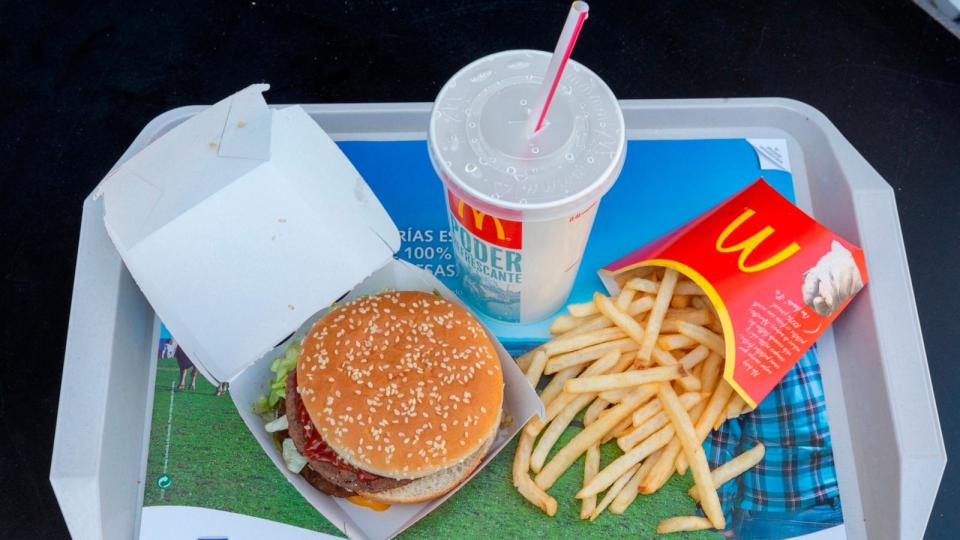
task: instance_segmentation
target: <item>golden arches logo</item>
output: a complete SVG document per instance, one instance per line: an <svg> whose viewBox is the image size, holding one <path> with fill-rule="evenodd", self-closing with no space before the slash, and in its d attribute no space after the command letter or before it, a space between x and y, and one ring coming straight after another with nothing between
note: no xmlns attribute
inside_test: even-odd
<svg viewBox="0 0 960 540"><path fill-rule="evenodd" d="M473 208L471 208L474 226L477 231L482 231L484 222L487 216L488 215ZM500 219L495 216L488 216L492 218L496 231L496 237L500 240L505 240L506 236L504 227ZM457 212L461 219L465 219L465 204L461 199L457 205Z"/></svg>
<svg viewBox="0 0 960 540"><path fill-rule="evenodd" d="M782 262L799 251L800 247L796 242L792 242L779 252L761 263L747 266L746 260L757 247L775 232L774 228L768 225L749 238L732 246L725 246L728 237L741 225L757 213L748 207L744 212L727 226L718 237L716 243L716 249L722 253L730 253L739 251L738 266L743 272L757 272L771 267Z"/></svg>

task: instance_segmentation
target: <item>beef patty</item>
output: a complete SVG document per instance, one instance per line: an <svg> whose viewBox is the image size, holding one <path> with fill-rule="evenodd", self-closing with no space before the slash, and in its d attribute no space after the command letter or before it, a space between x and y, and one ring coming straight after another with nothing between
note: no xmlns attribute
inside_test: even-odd
<svg viewBox="0 0 960 540"><path fill-rule="evenodd" d="M408 483L412 480L401 480L377 476L367 472L363 477L358 476L357 469L345 463L340 467L329 462L313 459L304 451L305 443L304 426L300 421L298 411L301 399L296 387L296 370L287 376L285 396L285 406L289 435L293 440L298 452L308 459L308 466L303 469L309 468L324 480L347 491L373 493L388 490ZM317 487L323 492L337 496L341 496L324 489ZM317 437L316 428L311 426ZM305 479L311 480L304 474Z"/></svg>
<svg viewBox="0 0 960 540"><path fill-rule="evenodd" d="M302 468L300 473L303 478L311 485L322 492L335 497L349 497L357 494L338 485L328 481L319 473L315 471L308 465Z"/></svg>

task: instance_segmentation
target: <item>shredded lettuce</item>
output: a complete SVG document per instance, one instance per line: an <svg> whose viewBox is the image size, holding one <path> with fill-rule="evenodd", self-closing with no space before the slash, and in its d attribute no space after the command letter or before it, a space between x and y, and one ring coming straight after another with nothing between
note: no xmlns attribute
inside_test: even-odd
<svg viewBox="0 0 960 540"><path fill-rule="evenodd" d="M287 430L289 428L289 424L286 415L283 415L271 421L266 423L264 427L266 432L271 433Z"/></svg>
<svg viewBox="0 0 960 540"><path fill-rule="evenodd" d="M286 348L283 354L277 357L270 365L270 370L276 375L269 382L270 390L269 394L260 396L253 405L253 412L261 416L271 414L280 400L285 398L285 393L287 378L290 372L296 368L296 364L299 357L301 345L300 341L293 341Z"/></svg>
<svg viewBox="0 0 960 540"><path fill-rule="evenodd" d="M292 438L287 438L283 440L282 447L282 455L288 469L297 475L306 465L308 460L298 452Z"/></svg>
<svg viewBox="0 0 960 540"><path fill-rule="evenodd" d="M252 407L253 412L258 415L263 416L269 415L272 419L273 413L268 404L267 395L261 395L254 403Z"/></svg>

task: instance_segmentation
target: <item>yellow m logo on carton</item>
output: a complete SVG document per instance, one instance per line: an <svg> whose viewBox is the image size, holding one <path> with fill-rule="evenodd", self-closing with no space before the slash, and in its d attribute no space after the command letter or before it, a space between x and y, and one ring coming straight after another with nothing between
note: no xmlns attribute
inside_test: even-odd
<svg viewBox="0 0 960 540"><path fill-rule="evenodd" d="M757 272L771 267L782 262L800 250L800 246L796 242L792 242L778 253L760 263L752 265L747 265L746 260L757 247L775 232L774 228L768 225L751 237L732 246L725 245L728 238L737 228L753 216L757 212L748 208L725 228L718 237L716 243L716 249L722 253L730 253L739 251L738 266L743 272Z"/></svg>

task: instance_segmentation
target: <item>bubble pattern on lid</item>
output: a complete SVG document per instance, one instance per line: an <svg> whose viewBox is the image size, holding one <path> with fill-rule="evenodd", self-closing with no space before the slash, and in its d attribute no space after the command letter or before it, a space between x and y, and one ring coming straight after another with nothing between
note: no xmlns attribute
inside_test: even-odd
<svg viewBox="0 0 960 540"><path fill-rule="evenodd" d="M444 180L474 197L499 205L518 208L561 204L598 190L605 191L619 172L625 150L625 135L623 117L616 99L603 81L588 69L572 60L566 65L542 131L531 136L528 119L537 112L531 109L551 55L540 51L506 51L477 60L454 75L438 95L430 123L430 153Z"/></svg>

